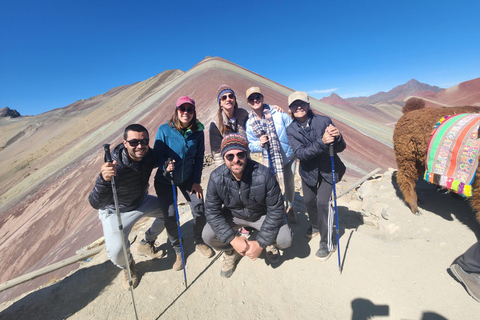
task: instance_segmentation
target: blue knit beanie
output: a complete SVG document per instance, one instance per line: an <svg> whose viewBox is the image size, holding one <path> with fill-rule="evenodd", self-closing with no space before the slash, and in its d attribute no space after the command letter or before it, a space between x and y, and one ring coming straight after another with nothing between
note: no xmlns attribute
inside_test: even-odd
<svg viewBox="0 0 480 320"><path fill-rule="evenodd" d="M217 89L217 103L219 103L222 96L227 93L232 93L235 97L235 94L233 90L228 85L224 84Z"/></svg>

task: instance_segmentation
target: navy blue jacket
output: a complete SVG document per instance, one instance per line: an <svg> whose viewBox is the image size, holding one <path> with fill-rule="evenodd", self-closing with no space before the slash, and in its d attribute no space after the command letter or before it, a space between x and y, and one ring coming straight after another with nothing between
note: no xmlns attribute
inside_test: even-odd
<svg viewBox="0 0 480 320"><path fill-rule="evenodd" d="M319 115L315 115L308 119L309 123L308 127L302 127L298 121L294 120L287 128L287 134L289 142L295 155L300 161L299 173L304 183L310 186L316 186L319 181L324 180L332 184L331 159L329 153L329 147L323 143L322 138L324 133L329 124L333 124L329 117ZM335 171L336 175L335 178L337 182L341 179L346 170L345 166L337 154L346 148L346 144L341 134L334 142L334 148L335 154L334 159Z"/></svg>

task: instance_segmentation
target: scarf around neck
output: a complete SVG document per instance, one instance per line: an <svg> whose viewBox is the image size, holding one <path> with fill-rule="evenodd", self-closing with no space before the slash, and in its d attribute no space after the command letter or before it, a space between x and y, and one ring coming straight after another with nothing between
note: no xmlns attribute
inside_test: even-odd
<svg viewBox="0 0 480 320"><path fill-rule="evenodd" d="M249 115L248 120L257 139L260 139L261 135L267 134L269 139L269 146L268 150L264 145L263 156L263 164L268 167L273 167L275 176L282 187L283 187L283 163L280 144L275 128L273 119L268 104L263 104L263 114L261 119L252 111Z"/></svg>

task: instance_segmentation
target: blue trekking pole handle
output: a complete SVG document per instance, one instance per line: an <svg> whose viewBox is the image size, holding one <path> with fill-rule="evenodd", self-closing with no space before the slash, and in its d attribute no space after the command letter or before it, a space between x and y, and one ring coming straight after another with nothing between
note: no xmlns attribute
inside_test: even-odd
<svg viewBox="0 0 480 320"><path fill-rule="evenodd" d="M336 193L335 176L334 155L334 143L332 142L329 146L329 152L331 160L332 175L333 195L335 214L336 228L337 246L338 258L338 262L340 274L341 274L341 259L340 255L339 234L339 224L338 220L337 203L336 199L337 199Z"/></svg>
<svg viewBox="0 0 480 320"><path fill-rule="evenodd" d="M173 193L174 205L175 209L177 226L179 237L181 252L182 262L183 266L183 270L185 282L185 287L187 288L188 287L187 282L187 280L185 268L185 263L183 245L183 240L181 234L181 229L180 225L178 208L177 203L176 191L176 187L174 183L174 178L173 171L169 172L172 188ZM167 161L169 163L171 162L172 158L168 158Z"/></svg>

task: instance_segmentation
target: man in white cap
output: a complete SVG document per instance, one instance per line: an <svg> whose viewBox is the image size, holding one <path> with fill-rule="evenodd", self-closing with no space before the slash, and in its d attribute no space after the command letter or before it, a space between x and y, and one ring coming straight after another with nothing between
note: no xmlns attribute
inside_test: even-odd
<svg viewBox="0 0 480 320"><path fill-rule="evenodd" d="M310 107L309 98L306 92L295 91L288 98L288 104L291 111L293 120L287 129L288 140L296 157L300 160L299 173L302 179L302 188L304 196L304 200L311 226L304 236L312 238L319 234L321 236L319 249L314 256L319 260L325 262L336 248L336 241L333 230L334 213L329 208L333 185L331 160L329 152L329 145L333 143L335 153L334 157L335 171L335 181L339 182L345 171L345 166L337 154L346 148L346 143L342 136L329 117L320 115L314 115Z"/></svg>

